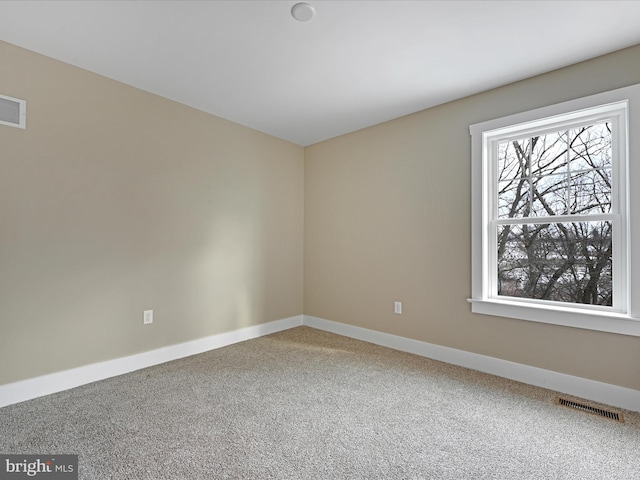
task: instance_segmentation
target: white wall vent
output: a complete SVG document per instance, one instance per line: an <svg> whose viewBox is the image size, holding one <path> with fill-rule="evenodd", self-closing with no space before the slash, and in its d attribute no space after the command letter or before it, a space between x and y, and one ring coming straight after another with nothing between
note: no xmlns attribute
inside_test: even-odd
<svg viewBox="0 0 640 480"><path fill-rule="evenodd" d="M0 124L26 129L26 101L2 95L0 95Z"/></svg>

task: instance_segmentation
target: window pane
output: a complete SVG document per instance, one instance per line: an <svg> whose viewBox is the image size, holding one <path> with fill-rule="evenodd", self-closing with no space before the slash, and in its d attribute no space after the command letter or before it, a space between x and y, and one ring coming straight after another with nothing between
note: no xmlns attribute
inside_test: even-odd
<svg viewBox="0 0 640 480"><path fill-rule="evenodd" d="M568 213L567 197L568 189L567 177L565 173L561 175L552 175L534 178L534 186L532 212L532 216L562 215Z"/></svg>
<svg viewBox="0 0 640 480"><path fill-rule="evenodd" d="M500 182L498 185L499 190L498 195L498 218L516 218L528 216L530 205L529 180L521 178Z"/></svg>
<svg viewBox="0 0 640 480"><path fill-rule="evenodd" d="M531 138L526 138L502 142L498 144L498 181L520 178L528 176L528 159L530 155L531 147Z"/></svg>
<svg viewBox="0 0 640 480"><path fill-rule="evenodd" d="M611 190L612 174L610 169L607 170L592 170L572 175L571 180L572 185L570 191L571 213L582 214L611 213Z"/></svg>
<svg viewBox="0 0 640 480"><path fill-rule="evenodd" d="M562 173L566 172L568 167L567 144L567 131L561 131L535 137L532 139L533 147L533 151L531 161L532 176L539 176Z"/></svg>
<svg viewBox="0 0 640 480"><path fill-rule="evenodd" d="M570 152L571 162L570 167L572 171L578 171L587 169L604 168L610 169L612 165L612 142L611 127L610 123L601 123L570 130L569 135L571 139L571 145Z"/></svg>
<svg viewBox="0 0 640 480"><path fill-rule="evenodd" d="M498 295L532 299L537 299L582 304L612 305L613 297L612 270L612 223L604 221L543 224L502 225L498 226L498 258L497 267Z"/></svg>

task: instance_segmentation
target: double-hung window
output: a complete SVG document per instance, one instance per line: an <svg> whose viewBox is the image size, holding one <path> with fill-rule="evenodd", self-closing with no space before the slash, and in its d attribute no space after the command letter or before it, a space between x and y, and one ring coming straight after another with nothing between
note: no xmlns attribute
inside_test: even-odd
<svg viewBox="0 0 640 480"><path fill-rule="evenodd" d="M633 188L640 190L640 85L630 87L470 126L472 138L472 308L474 312L640 336L637 295L631 286L639 288L640 196Z"/></svg>

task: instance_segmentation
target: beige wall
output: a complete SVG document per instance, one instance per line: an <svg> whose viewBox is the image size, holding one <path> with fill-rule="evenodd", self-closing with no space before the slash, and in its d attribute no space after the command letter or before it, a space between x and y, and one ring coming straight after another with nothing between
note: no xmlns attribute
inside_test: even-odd
<svg viewBox="0 0 640 480"><path fill-rule="evenodd" d="M305 152L305 199L304 308L305 314L631 388L640 389L640 338L473 314L467 301L471 289L470 228L470 124L640 82L640 45L616 53L434 108L308 147ZM403 301L403 315L393 315L393 300Z"/></svg>
<svg viewBox="0 0 640 480"><path fill-rule="evenodd" d="M27 130L0 126L0 384L136 353L265 322L302 314L303 148L53 60L0 42L0 93L27 100ZM142 311L154 309L154 325L142 326Z"/></svg>
<svg viewBox="0 0 640 480"><path fill-rule="evenodd" d="M27 130L0 126L0 384L141 352L302 313L307 314L640 390L640 338L471 314L466 298L470 295L470 177L469 124L613 88L640 82L640 46L323 142L306 149L13 46L0 42L0 93L28 100ZM142 326L142 310L155 309L155 324ZM393 315L393 300L403 301L404 314ZM304 217L304 284L303 279L303 213Z"/></svg>

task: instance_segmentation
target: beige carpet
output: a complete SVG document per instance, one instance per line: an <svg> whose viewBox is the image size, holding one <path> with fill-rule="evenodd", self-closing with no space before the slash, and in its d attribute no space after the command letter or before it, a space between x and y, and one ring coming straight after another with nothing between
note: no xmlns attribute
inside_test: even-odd
<svg viewBox="0 0 640 480"><path fill-rule="evenodd" d="M555 393L305 327L301 327L0 409L0 453L41 454L79 454L80 479L100 479L515 479L640 480L640 414L623 411L625 424L554 404Z"/></svg>

